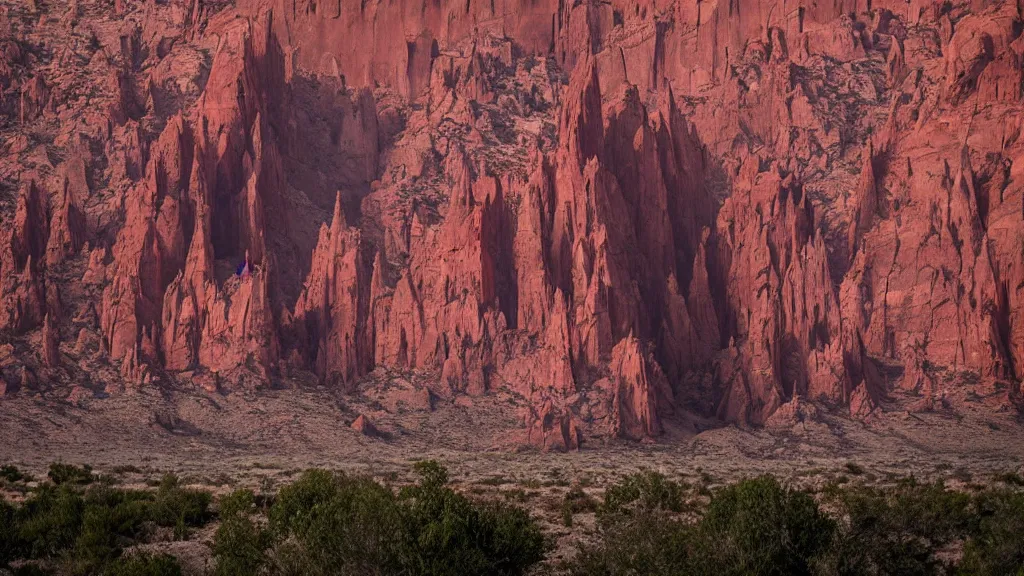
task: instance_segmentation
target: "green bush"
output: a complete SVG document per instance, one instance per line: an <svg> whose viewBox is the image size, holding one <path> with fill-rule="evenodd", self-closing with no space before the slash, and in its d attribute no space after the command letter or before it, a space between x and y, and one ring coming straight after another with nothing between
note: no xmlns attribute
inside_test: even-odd
<svg viewBox="0 0 1024 576"><path fill-rule="evenodd" d="M958 574L965 576L1000 576L1009 575L1024 576L1024 494L1003 492L980 495L977 505L980 518L978 526L966 543Z"/></svg>
<svg viewBox="0 0 1024 576"><path fill-rule="evenodd" d="M3 479L9 482L18 482L27 481L31 479L30 477L22 472L17 467L7 464L0 467L0 479Z"/></svg>
<svg viewBox="0 0 1024 576"><path fill-rule="evenodd" d="M87 465L81 467L77 467L73 465L60 463L52 463L48 472L48 477L54 484L59 485L67 484L84 485L92 483L95 479L91 466Z"/></svg>
<svg viewBox="0 0 1024 576"><path fill-rule="evenodd" d="M0 497L0 567L8 565L13 560L18 557L20 551L18 530L17 523L17 510Z"/></svg>
<svg viewBox="0 0 1024 576"><path fill-rule="evenodd" d="M81 527L68 559L71 572L78 574L93 574L119 557L122 548L130 543L140 533L142 526L150 517L152 495L144 492L120 490L101 485L95 485L85 493Z"/></svg>
<svg viewBox="0 0 1024 576"><path fill-rule="evenodd" d="M82 496L66 485L56 486L46 484L39 487L25 502L19 511L18 534L21 546L25 547L24 553L33 558L53 556L71 547L77 538L82 522L84 503Z"/></svg>
<svg viewBox="0 0 1024 576"><path fill-rule="evenodd" d="M844 520L827 565L829 571L842 575L877 574L906 575L928 575L949 569L937 553L952 543L962 539L976 527L976 517L970 495L946 490L942 484L919 484L910 479L891 489L856 487L839 489L832 486L827 492L831 504L837 507Z"/></svg>
<svg viewBox="0 0 1024 576"><path fill-rule="evenodd" d="M729 486L714 494L705 515L698 524L694 562L694 573L706 574L764 576L803 575L810 574L815 557L831 544L836 524L821 512L813 498L806 493L785 488L773 477L763 476Z"/></svg>
<svg viewBox="0 0 1024 576"><path fill-rule="evenodd" d="M762 477L734 484L714 494L704 517L693 523L684 522L675 511L682 509L681 489L658 475L647 473L627 478L606 492L604 510L622 510L623 503L632 505L628 514L617 512L605 515L601 526L601 541L595 545L582 547L570 567L571 573L579 576L633 574L707 576L718 575L790 575L811 574L815 557L828 547L834 532L834 523L822 513L810 495L784 488L774 478Z"/></svg>
<svg viewBox="0 0 1024 576"><path fill-rule="evenodd" d="M679 576L694 574L690 569L693 542L693 527L659 509L623 518L602 528L599 543L582 546L568 568L573 576L616 576L620 575Z"/></svg>
<svg viewBox="0 0 1024 576"><path fill-rule="evenodd" d="M338 569L343 573L396 573L402 569L403 550L409 546L408 535L397 500L390 490L367 478L355 478L318 470L308 472L293 484L281 490L270 512L270 527L278 541L288 543L281 555L287 573L326 574Z"/></svg>
<svg viewBox="0 0 1024 576"><path fill-rule="evenodd" d="M573 516L578 513L593 512L598 509L598 503L579 486L575 485L567 492L563 498L561 509L563 520L563 524L567 527L571 527L573 522Z"/></svg>
<svg viewBox="0 0 1024 576"><path fill-rule="evenodd" d="M207 492L181 488L179 480L176 476L169 474L164 476L157 491L151 509L151 520L161 526L174 528L175 539L183 539L187 537L189 528L203 525L211 518L209 507L213 497Z"/></svg>
<svg viewBox="0 0 1024 576"><path fill-rule="evenodd" d="M1011 486L1024 486L1024 478L1018 472L1006 472L995 475L995 480Z"/></svg>
<svg viewBox="0 0 1024 576"><path fill-rule="evenodd" d="M219 503L220 524L214 536L213 554L217 559L215 570L215 576L247 576L259 573L267 561L266 552L271 543L269 533L253 521L254 507L254 494L248 490L238 490L222 498Z"/></svg>
<svg viewBox="0 0 1024 576"><path fill-rule="evenodd" d="M269 511L266 531L253 520L252 494L236 493L221 503L223 522L215 538L214 551L218 575L252 574L266 564L268 572L279 574L419 574L423 575L476 574L519 575L542 559L546 546L540 529L525 511L502 503L475 503L447 487L447 470L432 461L415 466L421 478L418 484L403 489L399 493L368 478L353 477L321 470L308 471L292 484L281 489Z"/></svg>
<svg viewBox="0 0 1024 576"><path fill-rule="evenodd" d="M167 554L155 554L136 553L120 558L111 564L102 572L103 576L181 576L182 570L176 558Z"/></svg>
<svg viewBox="0 0 1024 576"><path fill-rule="evenodd" d="M407 507L406 522L415 546L407 562L413 572L426 575L467 574L522 574L529 567L543 558L545 543L540 529L523 509L500 503L476 504L447 487L447 471L433 460L416 464L416 470L422 479L417 485L402 490L401 498Z"/></svg>
<svg viewBox="0 0 1024 576"><path fill-rule="evenodd" d="M34 563L27 563L20 566L12 571L13 576L49 576L53 573Z"/></svg>
<svg viewBox="0 0 1024 576"><path fill-rule="evenodd" d="M619 516L632 514L638 511L647 512L658 510L677 513L683 510L682 486L659 473L651 471L646 471L628 476L616 484L607 489L602 506L598 509L598 518L601 523L616 521Z"/></svg>
<svg viewBox="0 0 1024 576"><path fill-rule="evenodd" d="M54 465L49 474L55 483L45 483L31 490L23 503L17 507L6 504L0 505L0 555L0 565L27 560L39 561L44 566L54 566L59 573L73 576L103 574L110 570L131 570L125 574L163 574L172 569L166 558L158 557L120 560L123 550L132 545L144 534L144 525L149 522L171 526L197 526L209 519L209 494L179 488L176 481L169 480L155 492L118 489L103 483L91 482L91 469Z"/></svg>
<svg viewBox="0 0 1024 576"><path fill-rule="evenodd" d="M670 576L755 575L887 576L957 574L964 576L1024 575L1024 494L1008 491L984 491L974 495L947 490L942 484L922 484L910 479L888 488L830 485L822 496L828 517L809 494L784 488L773 478L763 477L734 484L714 493L702 517L690 521L673 510L676 498L657 495L675 493L662 479L649 474L625 479L606 492L598 542L582 547L568 569L577 576L643 574Z"/></svg>

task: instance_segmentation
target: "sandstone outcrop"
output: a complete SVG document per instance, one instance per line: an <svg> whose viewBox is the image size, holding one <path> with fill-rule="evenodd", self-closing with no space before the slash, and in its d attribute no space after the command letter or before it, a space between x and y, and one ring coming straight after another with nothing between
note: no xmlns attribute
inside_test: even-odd
<svg viewBox="0 0 1024 576"><path fill-rule="evenodd" d="M523 438L544 450L575 450L591 435L647 440L693 412L744 425L800 424L826 408L869 419L908 393L920 393L924 410L952 389L1017 390L1024 371L1024 230L1021 129L1024 17L1018 4L1007 0L792 2L454 2L266 0L137 2L80 0L60 13L32 3L0 13L1 182L13 183L0 237L0 327L16 339L38 341L46 378L71 378L82 359L111 364L122 380L104 383L112 393L177 381L224 392L240 386L310 380L350 393L376 370L429 374L433 384L409 397L418 407L467 394L508 394L518 400ZM60 331L78 339L60 351ZM87 29L88 42L67 43Z"/></svg>
<svg viewBox="0 0 1024 576"><path fill-rule="evenodd" d="M570 411L559 410L548 400L536 414L531 415L526 427L526 442L545 451L565 451L578 450L582 442L582 434L578 422Z"/></svg>
<svg viewBox="0 0 1024 576"><path fill-rule="evenodd" d="M58 329L50 319L50 315L46 315L42 330L42 357L44 365L53 368L59 366L60 362L60 354L59 345L60 339Z"/></svg>
<svg viewBox="0 0 1024 576"><path fill-rule="evenodd" d="M350 427L354 430L366 436L375 437L380 435L380 431L376 428L369 418L362 414L360 414L352 423Z"/></svg>
<svg viewBox="0 0 1024 576"><path fill-rule="evenodd" d="M371 365L371 351L367 328L369 278L359 251L360 238L358 231L350 231L345 221L339 192L336 199L330 227L325 224L321 227L317 246L314 251L311 270L292 317L299 340L307 348L308 360L322 379L346 385L365 374Z"/></svg>

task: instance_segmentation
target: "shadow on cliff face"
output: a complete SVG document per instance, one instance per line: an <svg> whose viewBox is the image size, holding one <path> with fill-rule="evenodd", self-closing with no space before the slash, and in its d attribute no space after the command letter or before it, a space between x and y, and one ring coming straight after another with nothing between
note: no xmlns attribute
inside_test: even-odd
<svg viewBox="0 0 1024 576"><path fill-rule="evenodd" d="M295 301L301 289L301 279L308 274L320 224L329 223L336 195L340 190L345 219L350 226L357 225L361 217L360 207L363 197L369 193L369 183L377 177L378 139L376 104L369 90L352 90L345 85L343 78L317 77L297 72L286 86L288 96L285 144L282 148L285 193L280 196L285 208L278 215L286 232L270 237L272 248L283 267L280 284L282 301L289 305Z"/></svg>
<svg viewBox="0 0 1024 576"><path fill-rule="evenodd" d="M719 6L677 5L678 11L594 2L555 4L431 4L415 15L402 2L374 4L381 22L401 16L407 35L367 25L371 6L254 0L222 14L223 2L116 2L114 16L94 2L15 6L15 27L2 27L5 134L12 133L3 170L24 180L1 245L3 321L18 340L12 377L70 382L83 362L155 386L253 366L260 377L302 380L313 371L321 382L349 391L375 367L424 370L446 396L515 389L533 411L523 425L567 448L580 440L579 422L633 439L659 433L658 417L692 405L740 424L761 425L787 402L808 398L867 418L896 383L914 393L941 395L945 386L1016 390L1022 369L1020 253L1020 206L1012 160L1021 154L1015 118L1020 105L1021 15L1011 3L981 2L933 6L881 0L852 14L825 5L785 15L763 3L734 16Z"/></svg>

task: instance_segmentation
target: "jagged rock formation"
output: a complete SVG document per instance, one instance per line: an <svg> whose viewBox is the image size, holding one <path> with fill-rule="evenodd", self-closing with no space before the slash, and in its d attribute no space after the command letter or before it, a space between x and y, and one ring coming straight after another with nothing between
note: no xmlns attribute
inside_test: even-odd
<svg viewBox="0 0 1024 576"><path fill-rule="evenodd" d="M54 323L50 321L50 317L48 314L44 320L42 332L42 356L44 365L52 368L56 367L60 364L59 335Z"/></svg>
<svg viewBox="0 0 1024 576"><path fill-rule="evenodd" d="M522 400L523 439L544 449L575 450L590 435L645 440L691 412L748 425L800 421L818 405L866 419L902 390L944 399L949 389L1004 390L1006 402L1018 402L1024 365L1024 189L1020 183L1023 8L1011 0L791 2L482 2L393 3L285 0L81 0L66 14L44 1L0 12L1 182L13 182L0 247L0 327L16 338L41 338L41 356L18 360L22 373L71 378L82 357L109 367L108 392L176 381L210 390L302 380L303 373L346 393L375 371L423 371L435 375L426 399L505 392ZM77 334L76 344L60 349L60 334Z"/></svg>
<svg viewBox="0 0 1024 576"><path fill-rule="evenodd" d="M312 356L307 359L321 378L347 386L366 373L372 363L370 345L372 333L367 333L367 321L369 277L359 255L359 232L348 229L342 209L341 192L337 196L330 226L322 225L309 276L295 308L293 319L299 344Z"/></svg>

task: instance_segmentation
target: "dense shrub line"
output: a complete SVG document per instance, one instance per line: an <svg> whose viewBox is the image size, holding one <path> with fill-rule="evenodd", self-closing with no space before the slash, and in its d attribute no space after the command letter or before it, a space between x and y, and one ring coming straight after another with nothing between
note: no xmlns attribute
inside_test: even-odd
<svg viewBox="0 0 1024 576"><path fill-rule="evenodd" d="M659 473L646 472L626 477L595 499L577 486L566 493L560 510L564 524L571 527L574 515L594 513L597 535L563 569L574 576L650 575L655 576L885 576L889 575L1024 576L1024 494L1015 485L966 493L908 479L886 488L832 484L816 495L786 487L770 475L749 479L712 491L679 483ZM550 548L537 522L523 509L505 503L473 500L450 489L447 471L434 461L416 463L417 483L398 489L369 478L311 469L273 497L258 497L251 491L239 490L218 499L219 523L213 539L214 574L218 576L265 575L519 575L531 572ZM0 500L0 568L18 576L54 574L77 576L179 576L182 570L173 556L124 551L151 538L157 527L164 527L165 537L187 538L194 529L214 520L209 493L185 489L175 476L167 475L155 490L128 490L115 487L87 467L53 465L46 481L30 488L24 475L9 465L1 470L8 487L17 482L24 500L16 505Z"/></svg>
<svg viewBox="0 0 1024 576"><path fill-rule="evenodd" d="M175 538L185 539L190 528L201 526L212 518L209 509L212 499L210 493L181 488L173 475L165 476L157 491L121 490L98 480L89 467L53 464L48 475L49 480L32 489L20 506L0 501L0 567L17 565L16 574L46 574L134 576L173 576L181 572L173 557L164 555L122 554L123 550L139 540L148 525L172 528Z"/></svg>
<svg viewBox="0 0 1024 576"><path fill-rule="evenodd" d="M703 514L685 516L682 486L660 474L648 473L630 476L608 490L597 512L599 534L596 542L583 546L568 568L574 576L611 576L641 574L656 576L781 576L785 575L854 576L954 575L967 576L1024 576L1024 494L1007 490L986 490L973 495L948 490L941 484L919 484L911 479L886 489L832 485L822 493L820 502L807 493L787 488L769 475L745 480L714 492Z"/></svg>
<svg viewBox="0 0 1024 576"><path fill-rule="evenodd" d="M446 470L434 461L416 464L420 481L398 491L369 479L319 470L309 471L260 508L252 491L237 491L219 499L219 525L213 539L216 575L293 574L327 574L520 575L541 560L548 547L537 523L522 509L501 503L472 501L450 489ZM212 520L210 493L181 488L177 477L166 475L155 492L118 489L93 474L91 468L54 464L46 481L28 491L25 500L17 506L0 500L0 568L14 568L15 575L50 574L117 576L177 576L182 570L171 555L124 554L125 549L146 539L149 525L170 528L176 540L188 537L190 529ZM24 479L14 468L7 468L4 477Z"/></svg>
<svg viewBox="0 0 1024 576"><path fill-rule="evenodd" d="M423 462L415 465L420 477L418 484L395 491L370 479L319 470L308 471L293 484L282 489L266 514L266 522L257 513L252 492L238 491L221 501L222 522L215 536L214 550L218 576L238 576L256 574L309 575L344 574L488 575L519 575L541 560L546 550L545 538L536 522L522 509L501 503L475 502L449 489L447 471L435 462Z"/></svg>

